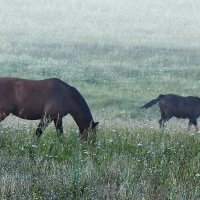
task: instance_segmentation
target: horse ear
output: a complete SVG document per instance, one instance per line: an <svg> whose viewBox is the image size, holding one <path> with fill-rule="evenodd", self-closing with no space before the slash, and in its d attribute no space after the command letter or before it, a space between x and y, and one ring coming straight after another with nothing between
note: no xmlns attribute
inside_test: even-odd
<svg viewBox="0 0 200 200"><path fill-rule="evenodd" d="M98 122L93 122L92 124L92 128L94 128L100 123Z"/></svg>

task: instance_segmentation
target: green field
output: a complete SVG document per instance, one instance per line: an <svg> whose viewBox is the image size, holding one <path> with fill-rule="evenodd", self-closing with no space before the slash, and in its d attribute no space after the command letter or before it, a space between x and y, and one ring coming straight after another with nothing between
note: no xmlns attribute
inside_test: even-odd
<svg viewBox="0 0 200 200"><path fill-rule="evenodd" d="M200 134L193 131L186 132L188 120L171 119L167 124L164 132L159 131L158 122L160 115L158 105L146 111L138 109L145 103L161 94L174 93L185 96L189 95L200 96L200 37L199 14L200 2L196 0L192 2L181 0L174 1L160 0L151 1L145 0L138 1L134 0L109 0L104 2L99 0L69 1L38 0L34 1L16 0L11 1L1 0L0 8L0 76L10 76L33 79L39 79L57 77L76 87L87 101L95 120L100 122L97 134L97 142L95 147L79 141L76 124L69 115L64 118L64 135L58 138L52 125L47 128L39 142L35 142L33 138L38 121L28 121L10 116L0 124L0 199L118 199L131 199L142 200L167 199L176 200L200 199Z"/></svg>

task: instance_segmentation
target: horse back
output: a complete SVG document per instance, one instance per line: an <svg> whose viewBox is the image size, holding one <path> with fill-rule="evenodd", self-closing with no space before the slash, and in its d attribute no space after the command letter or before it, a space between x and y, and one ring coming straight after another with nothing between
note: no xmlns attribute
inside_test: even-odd
<svg viewBox="0 0 200 200"><path fill-rule="evenodd" d="M5 77L7 78L0 78L0 108L1 106L5 109L6 106L9 107L11 113L19 117L29 119L39 119L46 113L52 116L57 116L60 112L63 116L67 112L67 108L64 104L68 95L69 95L70 86L66 84L58 79L34 80L30 80Z"/></svg>
<svg viewBox="0 0 200 200"><path fill-rule="evenodd" d="M168 94L170 95L166 95L159 103L161 110L169 115L174 116L180 118L188 118L197 117L200 113L200 99L197 97L190 96L186 97L181 96L172 94Z"/></svg>

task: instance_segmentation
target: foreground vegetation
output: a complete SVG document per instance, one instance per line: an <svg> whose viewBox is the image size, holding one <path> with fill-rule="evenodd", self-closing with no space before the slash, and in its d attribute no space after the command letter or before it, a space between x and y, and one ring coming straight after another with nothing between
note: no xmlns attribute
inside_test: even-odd
<svg viewBox="0 0 200 200"><path fill-rule="evenodd" d="M183 134L179 132L171 133L167 131L163 133L150 128L129 130L123 129L110 130L110 129L99 130L97 144L93 146L83 143L78 140L77 133L71 129L61 137L57 137L56 133L50 128L45 133L39 142L35 142L32 138L33 131L31 128L27 133L27 129L22 126L14 131L11 127L4 127L1 133L0 148L0 166L1 170L0 175L0 198L3 199L200 199L200 167L199 163L200 155L200 142L199 133Z"/></svg>

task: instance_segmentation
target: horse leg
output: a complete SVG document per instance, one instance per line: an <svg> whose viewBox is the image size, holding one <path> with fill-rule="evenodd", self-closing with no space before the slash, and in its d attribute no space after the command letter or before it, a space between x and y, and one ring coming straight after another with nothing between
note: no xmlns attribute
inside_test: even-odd
<svg viewBox="0 0 200 200"><path fill-rule="evenodd" d="M42 133L51 121L49 117L49 119L45 118L42 118L36 130L36 136L38 140L39 138L40 137Z"/></svg>
<svg viewBox="0 0 200 200"><path fill-rule="evenodd" d="M8 112L0 112L0 122L4 120L10 113Z"/></svg>
<svg viewBox="0 0 200 200"><path fill-rule="evenodd" d="M10 113L0 112L0 122L4 120L9 114Z"/></svg>
<svg viewBox="0 0 200 200"><path fill-rule="evenodd" d="M57 133L61 134L59 135L63 134L63 127L62 122L62 118L56 118L58 119L54 119L54 124L56 128Z"/></svg>
<svg viewBox="0 0 200 200"><path fill-rule="evenodd" d="M88 135L87 131L81 128L79 128L79 136L82 141L86 141L88 136Z"/></svg>
<svg viewBox="0 0 200 200"><path fill-rule="evenodd" d="M166 122L173 117L171 116L173 115L167 114L163 114L160 120L159 119L160 127L160 128L164 128L164 126L165 122Z"/></svg>
<svg viewBox="0 0 200 200"><path fill-rule="evenodd" d="M196 132L198 132L199 128L198 130L198 125L196 123L195 128Z"/></svg>
<svg viewBox="0 0 200 200"><path fill-rule="evenodd" d="M162 117L159 121L160 127L160 129L164 128L164 121Z"/></svg>
<svg viewBox="0 0 200 200"><path fill-rule="evenodd" d="M198 129L197 120L195 119L190 119L189 124L192 125L193 124L197 133Z"/></svg>
<svg viewBox="0 0 200 200"><path fill-rule="evenodd" d="M161 118L159 121L160 127L160 129L163 129L164 127L165 119L166 117L164 105L161 103L159 103L160 108Z"/></svg>
<svg viewBox="0 0 200 200"><path fill-rule="evenodd" d="M190 128L192 124L191 118L188 123L188 128L187 130L189 133L190 129Z"/></svg>
<svg viewBox="0 0 200 200"><path fill-rule="evenodd" d="M166 117L166 116L164 112L163 113L161 109L161 119L159 120L160 128L161 129L165 128L164 127L164 124L166 120L165 121Z"/></svg>

